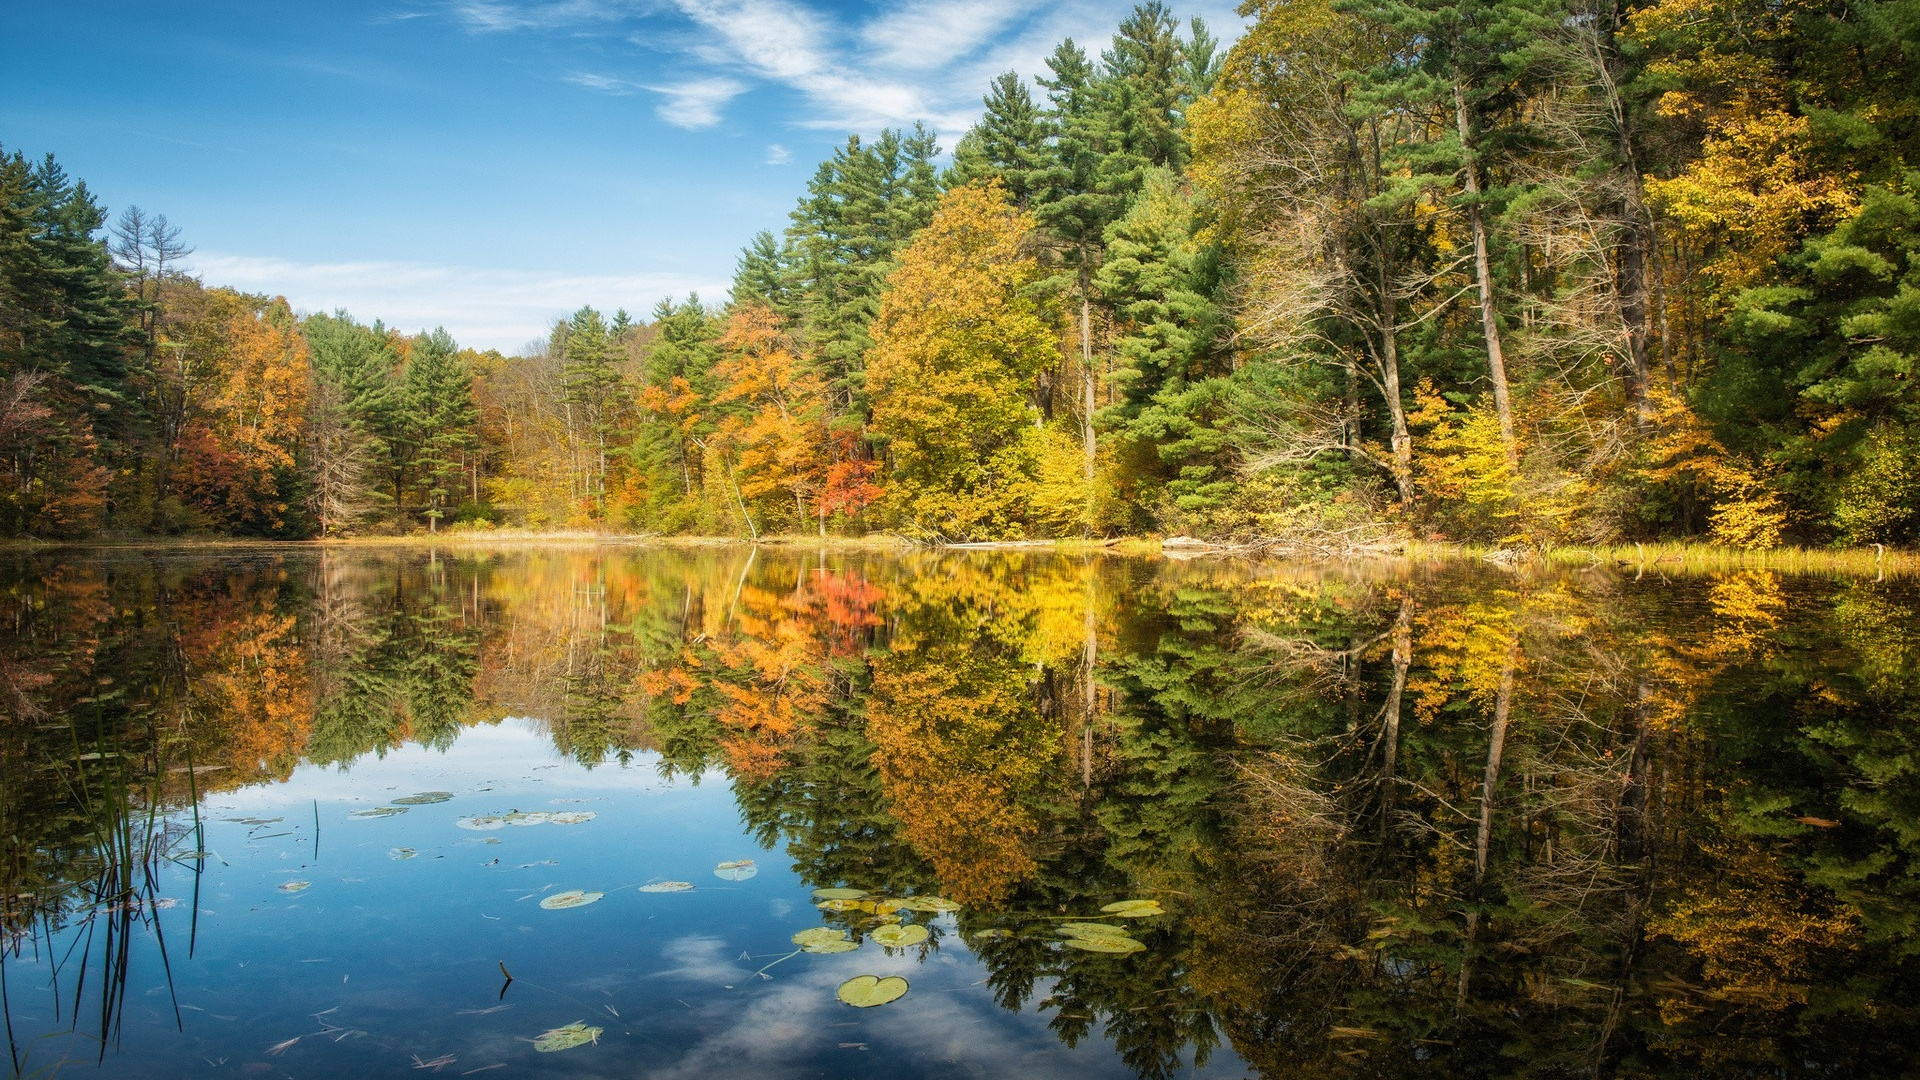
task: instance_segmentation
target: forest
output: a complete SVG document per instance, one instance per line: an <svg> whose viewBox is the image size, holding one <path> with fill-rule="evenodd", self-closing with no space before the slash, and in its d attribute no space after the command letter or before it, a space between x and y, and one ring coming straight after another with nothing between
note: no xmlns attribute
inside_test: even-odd
<svg viewBox="0 0 1920 1080"><path fill-rule="evenodd" d="M1686 538L1746 548L1914 543L1920 525L1920 0L1247 0L1248 31L1229 45L1153 0L1134 9L1103 48L1062 41L1039 72L1006 72L985 89L982 118L948 153L923 126L848 139L813 173L783 233L760 232L743 248L729 298L662 300L643 318L582 307L517 356L463 348L443 330L412 334L198 281L180 227L135 206L113 213L53 159L0 153L0 534L48 539L155 534L301 538L514 528L727 536L892 534L926 542L1176 534L1359 547L1416 540L1533 547Z"/></svg>

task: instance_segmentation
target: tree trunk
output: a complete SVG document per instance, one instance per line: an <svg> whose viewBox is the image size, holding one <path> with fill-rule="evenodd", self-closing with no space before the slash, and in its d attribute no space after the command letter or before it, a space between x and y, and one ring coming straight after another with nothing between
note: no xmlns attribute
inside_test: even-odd
<svg viewBox="0 0 1920 1080"><path fill-rule="evenodd" d="M1457 1007L1464 1007L1469 993L1472 957L1481 920L1478 905L1482 898L1489 857L1495 795L1498 787L1518 656L1518 641L1510 645L1496 694L1493 724L1490 733L1476 836L1473 880L1468 902L1474 906L1468 911L1464 950L1457 994Z"/></svg>
<svg viewBox="0 0 1920 1080"><path fill-rule="evenodd" d="M1411 512L1414 500L1412 465L1411 438L1402 397L1397 346L1397 302L1393 292L1391 267L1383 243L1380 273L1380 310L1382 315L1379 359L1384 397L1389 410L1392 426L1392 447L1394 462L1394 478L1403 510Z"/></svg>
<svg viewBox="0 0 1920 1080"><path fill-rule="evenodd" d="M1503 448L1510 464L1517 464L1518 458L1506 368L1496 315L1484 216L1479 200L1481 189L1478 164L1475 158L1471 129L1463 87L1456 79L1453 88L1457 126L1464 157L1465 190L1469 200L1468 213L1474 251L1474 262L1483 330Z"/></svg>
<svg viewBox="0 0 1920 1080"><path fill-rule="evenodd" d="M1097 443L1094 425L1095 399L1095 388L1091 354L1090 319L1090 300L1087 293L1088 286L1083 278L1081 286L1080 333L1083 367L1083 411L1084 477L1089 486L1093 482L1096 466Z"/></svg>

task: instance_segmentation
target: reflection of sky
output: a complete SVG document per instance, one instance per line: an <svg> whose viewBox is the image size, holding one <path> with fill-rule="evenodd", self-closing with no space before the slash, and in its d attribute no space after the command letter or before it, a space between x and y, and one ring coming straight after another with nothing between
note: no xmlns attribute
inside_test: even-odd
<svg viewBox="0 0 1920 1080"><path fill-rule="evenodd" d="M438 1075L680 1077L1128 1076L1109 1042L1094 1036L1070 1051L1046 1027L1050 1014L1001 1010L983 984L987 972L959 941L950 916L934 922L938 951L890 956L870 942L854 953L786 958L760 978L754 971L792 951L789 935L820 922L807 890L780 853L760 850L747 833L724 777L663 782L651 754L589 770L557 754L535 720L469 729L448 752L409 747L342 768L303 766L286 782L213 796L206 808L208 858L199 888L199 920L190 958L186 914L195 884L188 869L172 870L162 889L183 904L162 914L182 1018L178 1031L153 942L134 957L121 1045L105 1062L108 1076L417 1076L416 1064L453 1055ZM837 984L857 974L902 975L913 984L907 998L874 1010L852 1010L834 999ZM456 827L459 817L512 810L593 810L595 821L472 832ZM24 1002L21 989L44 964L28 961L10 971L17 1034L57 1030L49 1010ZM533 1051L532 1037L576 1020L604 1028L598 1044L549 1055ZM350 812L426 789L456 792L455 799L380 819L352 819ZM601 902L572 910L542 911L539 896L570 887L606 892ZM741 883L715 877L716 862L755 858L761 873ZM29 1070L60 1047L91 1056L79 1039L36 1040ZM691 893L646 895L634 887L657 879L693 882ZM1231 1052L1216 1051L1212 1069L1237 1077L1244 1070ZM500 963L516 976L501 998ZM413 858L394 860L393 848L413 848ZM282 820L252 826L231 818Z"/></svg>

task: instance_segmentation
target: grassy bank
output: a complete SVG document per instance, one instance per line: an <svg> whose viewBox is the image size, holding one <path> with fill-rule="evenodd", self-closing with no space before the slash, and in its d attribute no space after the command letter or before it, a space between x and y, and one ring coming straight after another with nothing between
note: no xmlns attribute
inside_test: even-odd
<svg viewBox="0 0 1920 1080"><path fill-rule="evenodd" d="M1369 548L1348 553L1344 559L1432 561L1475 560L1511 566L1556 566L1577 568L1602 565L1648 573L1711 573L1747 569L1768 569L1790 573L1833 573L1864 576L1906 576L1920 574L1920 552L1897 550L1791 548L1752 550L1676 542L1569 547L1535 550L1410 541L1393 549ZM0 548L35 551L56 549L283 550L290 548L382 548L487 549L531 546L695 549L749 545L815 551L887 553L943 549L886 533L859 537L804 534L762 536L757 542L734 537L502 529L295 541L275 541L205 537L128 537L59 542L0 538ZM1344 556L1325 554L1309 557L1274 545L1194 542L1167 543L1158 537L1068 538L1069 539L944 546L944 550L1032 551L1083 556L1104 555L1187 558L1223 557L1331 562Z"/></svg>

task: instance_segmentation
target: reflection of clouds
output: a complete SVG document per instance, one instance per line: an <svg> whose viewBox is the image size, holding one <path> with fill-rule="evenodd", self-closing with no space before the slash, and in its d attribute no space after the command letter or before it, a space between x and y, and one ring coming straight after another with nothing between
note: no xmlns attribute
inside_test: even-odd
<svg viewBox="0 0 1920 1080"><path fill-rule="evenodd" d="M495 725L479 725L461 730L455 753L413 745L387 751L383 757L369 754L345 766L302 765L286 780L214 795L208 801L224 810L249 811L279 810L318 802L375 802L438 787L464 797L484 788L525 781L538 784L531 793L521 788L513 797L555 797L578 792L601 794L645 794L690 787L688 778L665 781L657 773L658 754L636 753L630 765L605 764L590 770L556 751L541 721L511 717Z"/></svg>
<svg viewBox="0 0 1920 1080"><path fill-rule="evenodd" d="M723 985L738 985L752 975L752 971L737 962L738 953L731 952L727 944L719 938L702 935L673 940L663 947L662 955L672 965L655 973L656 978L681 978L693 981Z"/></svg>
<svg viewBox="0 0 1920 1080"><path fill-rule="evenodd" d="M733 1003L708 1003L700 1011L700 1026L709 1032L672 1062L639 1073L650 1080L709 1080L714 1076L816 1077L840 1055L872 1054L885 1063L906 1063L902 1076L953 1072L992 1077L1132 1077L1118 1057L1083 1043L1078 1053L1066 1052L1039 1013L1007 1013L969 982L983 973L975 963L943 957L938 971L903 956L887 957L863 951L781 977L772 987L756 992L744 1009ZM856 1010L837 1002L838 984L858 974L901 975L914 985L906 998L875 1010ZM1219 1063L1238 1063L1231 1054L1220 1054ZM1097 1033L1088 1043L1105 1043Z"/></svg>

